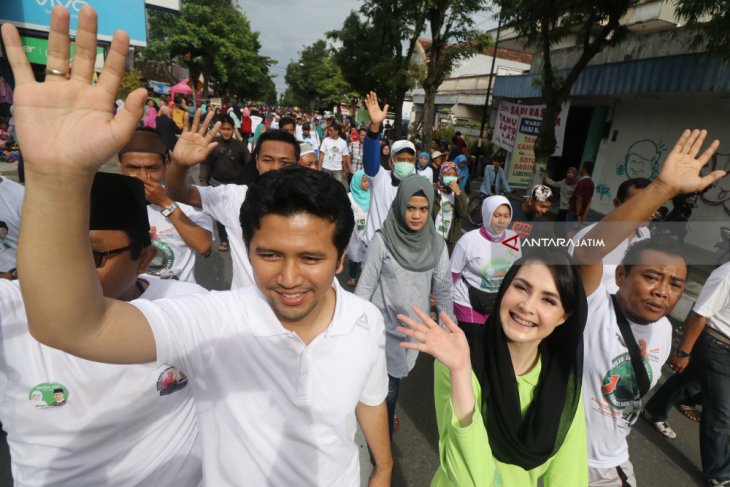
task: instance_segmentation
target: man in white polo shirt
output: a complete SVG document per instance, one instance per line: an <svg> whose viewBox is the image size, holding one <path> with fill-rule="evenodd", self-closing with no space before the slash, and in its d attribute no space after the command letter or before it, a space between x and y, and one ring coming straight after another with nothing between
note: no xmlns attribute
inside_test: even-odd
<svg viewBox="0 0 730 487"><path fill-rule="evenodd" d="M376 92L370 92L366 98L366 105L369 113L370 121L369 129L364 141L363 154L363 164L365 173L370 185L371 201L365 231L365 244L369 244L375 234L381 227L387 216L398 189L400 182L407 177L416 173L416 153L415 146L409 140L400 140L392 143L389 162L390 170L381 167L379 132L383 121L387 116L388 107L387 103L382 110L378 104Z"/></svg>
<svg viewBox="0 0 730 487"><path fill-rule="evenodd" d="M150 485L171 487L200 485L202 479L201 448L192 389L187 384L186 370L167 364L112 365L88 361L41 344L28 332L28 321L18 282L0 280L0 354L3 358L0 367L0 419L7 434L14 485L20 487L73 486L103 486L118 487ZM92 248L96 277L105 297L125 301L203 294L205 289L191 283L140 276L156 253L151 243L143 183L119 174L97 173L92 187L89 224L85 245Z"/></svg>
<svg viewBox="0 0 730 487"><path fill-rule="evenodd" d="M213 116L212 111L199 127L200 110L197 110L191 129L186 117L185 128L173 151L172 162L167 171L166 180L168 193L175 200L202 210L226 227L231 251L233 274L231 288L235 289L249 286L254 284L251 266L241 234L240 209L246 197L248 185L224 184L215 187L191 185L188 173L189 169L205 160L207 155L200 149L205 147L209 139L217 133L218 123L208 132L208 127ZM281 130L269 130L260 136L253 153L256 169L259 175L298 162L300 147L293 135Z"/></svg>
<svg viewBox="0 0 730 487"><path fill-rule="evenodd" d="M725 171L715 171L704 177L699 174L719 145L717 140L698 157L707 131L687 131L681 136L663 164L658 176L648 187L631 198L631 204L618 206L598 223L585 237L586 241L601 241L602 245L576 247L574 255L587 294L589 319L584 334L583 390L588 436L589 485L593 487L636 485L626 439L641 410L643 395L656 384L661 374L661 368L670 353L672 329L667 317L682 295L687 275L686 262L677 244L670 241L643 239L630 246L616 272L617 293L611 295L603 282L603 259L655 213L662 204L680 194L701 191L725 175Z"/></svg>
<svg viewBox="0 0 730 487"><path fill-rule="evenodd" d="M3 40L16 79L18 134L25 147L26 177L29 190L21 226L19 272L30 332L42 343L89 360L122 364L155 362L184 369L195 399L203 450L204 485L304 485L354 487L360 484L358 448L353 439L359 422L375 461L370 487L390 485L392 464L384 399L387 393L383 319L375 306L340 289L334 276L342 267L354 220L345 189L328 175L297 166L264 174L249 190L241 209L240 219L256 285L241 289L155 301L135 300L133 304L104 298L96 278L85 228L91 177L131 136L143 110L146 90L133 91L115 119L110 115L127 52L127 33L117 31L104 69L96 85L91 85L96 54L96 14L88 5L80 10L72 78L53 75L45 83L36 83L15 26L2 25ZM68 66L68 11L57 6L53 9L49 51L61 54L48 67L58 71ZM201 160L215 147L212 134L198 136ZM52 107L34 100L56 99ZM81 145L72 134L85 134Z"/></svg>

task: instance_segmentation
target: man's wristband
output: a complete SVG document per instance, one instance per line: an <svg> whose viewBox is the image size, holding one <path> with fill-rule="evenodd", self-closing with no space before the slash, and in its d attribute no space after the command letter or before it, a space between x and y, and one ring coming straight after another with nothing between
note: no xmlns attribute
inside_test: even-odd
<svg viewBox="0 0 730 487"><path fill-rule="evenodd" d="M691 355L691 353L689 353L681 349L677 349L676 352L677 357L682 358L689 358Z"/></svg>

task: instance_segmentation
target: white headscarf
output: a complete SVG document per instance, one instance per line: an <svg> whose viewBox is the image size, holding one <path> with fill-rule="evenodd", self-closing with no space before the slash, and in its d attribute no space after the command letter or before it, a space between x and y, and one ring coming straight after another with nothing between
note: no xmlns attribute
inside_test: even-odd
<svg viewBox="0 0 730 487"><path fill-rule="evenodd" d="M507 224L511 223L513 213L511 203L506 197L498 195L488 197L483 201L481 210L482 214L482 224L483 230L489 235L490 240L501 241L505 236L505 231L500 234L496 234L490 225L493 214L499 206L506 205L509 207L510 213L510 222Z"/></svg>

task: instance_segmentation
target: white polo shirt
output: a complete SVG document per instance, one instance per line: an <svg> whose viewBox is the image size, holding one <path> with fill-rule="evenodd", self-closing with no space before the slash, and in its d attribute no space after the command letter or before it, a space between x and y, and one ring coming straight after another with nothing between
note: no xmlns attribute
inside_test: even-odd
<svg viewBox="0 0 730 487"><path fill-rule="evenodd" d="M708 326L730 338L730 261L714 270L708 278L703 287L693 309L695 313L707 318L707 326Z"/></svg>
<svg viewBox="0 0 730 487"><path fill-rule="evenodd" d="M202 478L201 453L192 389L187 383L186 372L168 364L114 365L88 361L40 344L28 332L26 316L18 281L0 280L0 416L10 450L12 475L16 487L34 487L165 486L174 487L199 485ZM150 285L142 296L147 299L205 293L204 289L194 284L145 276ZM63 390L63 403L55 404L54 390Z"/></svg>
<svg viewBox="0 0 730 487"><path fill-rule="evenodd" d="M332 321L328 328L306 346L295 333L284 328L257 287L211 293L207 295L153 302L139 300L132 303L144 313L154 333L159 363L175 363L187 372L196 398L203 449L205 485L222 485L355 487L360 485L358 451L354 439L356 428L355 410L359 402L373 406L382 403L387 393L387 379L384 348L384 324L380 312L371 304L341 289L335 279L336 307Z"/></svg>
<svg viewBox="0 0 730 487"><path fill-rule="evenodd" d="M240 210L246 196L248 187L246 185L227 184L214 187L196 186L200 195L203 211L225 226L228 236L230 246L232 262L232 279L231 290L250 286L255 283L251 266L243 239L240 221Z"/></svg>

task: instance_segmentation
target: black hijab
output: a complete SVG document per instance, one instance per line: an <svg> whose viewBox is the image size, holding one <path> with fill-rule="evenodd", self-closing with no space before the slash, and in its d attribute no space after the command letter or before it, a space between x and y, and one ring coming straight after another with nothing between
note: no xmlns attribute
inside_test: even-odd
<svg viewBox="0 0 730 487"><path fill-rule="evenodd" d="M520 466L527 471L543 464L559 450L573 421L580 400L583 363L582 337L587 317L587 302L581 279L567 254L556 256L554 252L549 256L534 252L515 262L506 275L501 285L496 299L495 310L489 317L480 340L485 350L485 366L483 371L475 371L483 392L482 412L494 458L504 463ZM573 274L573 289L560 296L564 308L571 313L566 322L556 328L551 335L543 340L539 346L542 365L538 383L531 403L523 418L521 411L517 382L506 339L501 323L499 310L503 296L522 265L533 260L563 265L562 271ZM556 282L566 278L556 275Z"/></svg>

